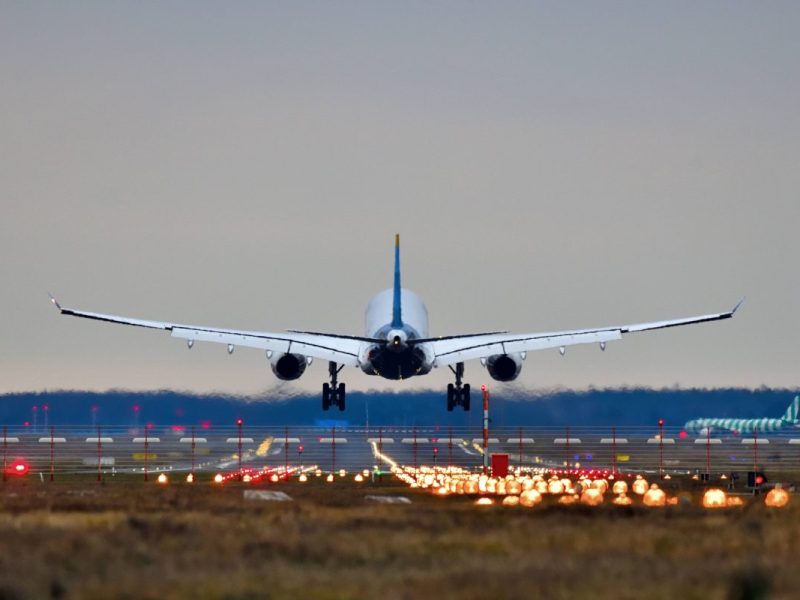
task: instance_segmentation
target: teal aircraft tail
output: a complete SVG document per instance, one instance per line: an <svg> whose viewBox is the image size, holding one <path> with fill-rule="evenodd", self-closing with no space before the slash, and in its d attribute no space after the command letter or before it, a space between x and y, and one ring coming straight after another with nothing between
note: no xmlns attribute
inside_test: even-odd
<svg viewBox="0 0 800 600"><path fill-rule="evenodd" d="M400 247L399 234L396 234L395 243L395 257L393 291L393 302L392 321L391 326L398 329L403 327L401 305L401 288L400 265Z"/></svg>
<svg viewBox="0 0 800 600"><path fill-rule="evenodd" d="M786 412L782 418L782 420L791 423L798 424L798 415L800 412L800 396L796 396L788 407Z"/></svg>

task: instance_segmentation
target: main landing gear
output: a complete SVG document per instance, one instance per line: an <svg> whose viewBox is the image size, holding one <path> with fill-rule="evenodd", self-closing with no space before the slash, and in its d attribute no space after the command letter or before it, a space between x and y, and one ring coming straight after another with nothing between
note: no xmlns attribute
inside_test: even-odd
<svg viewBox="0 0 800 600"><path fill-rule="evenodd" d="M323 384L322 393L322 410L327 411L330 407L335 406L341 411L345 411L346 389L344 383L337 383L337 377L344 365L337 368L337 363L331 361L329 364L330 383Z"/></svg>
<svg viewBox="0 0 800 600"><path fill-rule="evenodd" d="M451 371L455 374L456 380L455 384L448 384L447 391L447 410L452 412L455 407L462 406L464 411L470 411L470 384L462 384L462 380L464 372L464 363L456 363L456 368L450 367Z"/></svg>

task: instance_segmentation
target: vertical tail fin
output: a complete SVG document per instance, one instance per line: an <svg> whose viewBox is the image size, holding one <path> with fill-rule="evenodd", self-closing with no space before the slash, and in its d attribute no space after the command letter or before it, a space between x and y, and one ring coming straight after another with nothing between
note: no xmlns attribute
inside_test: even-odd
<svg viewBox="0 0 800 600"><path fill-rule="evenodd" d="M783 420L789 422L794 423L798 422L798 415L800 412L800 396L796 396L788 407L786 412L783 417Z"/></svg>
<svg viewBox="0 0 800 600"><path fill-rule="evenodd" d="M396 233L395 242L395 254L394 273L393 296L393 302L392 321L391 325L394 329L403 327L401 305L401 288L400 265L400 236Z"/></svg>

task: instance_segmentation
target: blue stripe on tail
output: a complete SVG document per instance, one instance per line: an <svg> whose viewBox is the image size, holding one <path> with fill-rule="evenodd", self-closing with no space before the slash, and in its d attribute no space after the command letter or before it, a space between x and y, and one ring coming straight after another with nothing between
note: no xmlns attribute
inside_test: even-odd
<svg viewBox="0 0 800 600"><path fill-rule="evenodd" d="M393 306L391 327L396 328L403 328L401 305L401 288L400 265L400 249L399 234L396 234L395 243L394 285L393 292Z"/></svg>

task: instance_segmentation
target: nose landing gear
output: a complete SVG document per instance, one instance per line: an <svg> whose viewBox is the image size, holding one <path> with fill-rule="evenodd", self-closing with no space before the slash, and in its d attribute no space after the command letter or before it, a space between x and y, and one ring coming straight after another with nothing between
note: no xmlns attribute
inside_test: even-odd
<svg viewBox="0 0 800 600"><path fill-rule="evenodd" d="M323 384L322 393L322 410L327 411L330 407L335 406L341 411L345 411L346 391L345 383L337 383L338 374L344 366L337 367L337 363L331 361L329 364L330 383Z"/></svg>
<svg viewBox="0 0 800 600"><path fill-rule="evenodd" d="M456 378L455 384L448 384L447 391L447 410L452 412L456 406L461 406L465 412L470 410L470 384L462 384L462 380L464 372L464 363L456 363L455 369L451 366L449 367L454 374Z"/></svg>

